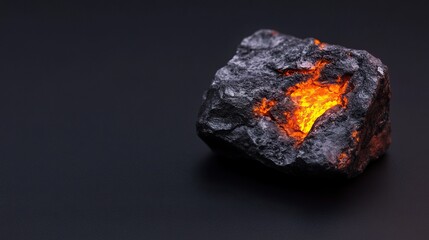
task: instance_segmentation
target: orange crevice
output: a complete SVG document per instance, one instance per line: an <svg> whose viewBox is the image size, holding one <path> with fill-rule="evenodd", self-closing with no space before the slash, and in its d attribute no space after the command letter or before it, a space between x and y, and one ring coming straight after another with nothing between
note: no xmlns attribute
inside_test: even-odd
<svg viewBox="0 0 429 240"><path fill-rule="evenodd" d="M353 139L356 143L359 142L360 138L359 137L359 132L356 130L352 132L352 137Z"/></svg>
<svg viewBox="0 0 429 240"><path fill-rule="evenodd" d="M259 116L267 116L272 107L276 104L276 101L272 100L269 100L265 98L263 98L261 102L262 103L257 104L253 109L254 113Z"/></svg>
<svg viewBox="0 0 429 240"><path fill-rule="evenodd" d="M349 157L345 152L341 152L343 153L340 153L338 157L337 168L339 169L343 169L347 167L349 165L350 161Z"/></svg>

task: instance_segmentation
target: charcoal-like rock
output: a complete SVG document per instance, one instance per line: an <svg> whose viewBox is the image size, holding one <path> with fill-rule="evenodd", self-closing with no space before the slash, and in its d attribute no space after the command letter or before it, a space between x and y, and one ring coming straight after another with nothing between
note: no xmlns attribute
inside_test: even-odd
<svg viewBox="0 0 429 240"><path fill-rule="evenodd" d="M389 115L390 85L386 67L380 60L363 50L355 50L336 45L327 44L313 38L300 39L271 30L260 30L243 40L239 46L235 56L222 68L218 70L211 85L204 95L197 123L197 134L215 151L233 157L253 159L292 175L317 176L355 176L363 171L371 160L377 159L384 154L390 144L390 131L391 127Z"/></svg>

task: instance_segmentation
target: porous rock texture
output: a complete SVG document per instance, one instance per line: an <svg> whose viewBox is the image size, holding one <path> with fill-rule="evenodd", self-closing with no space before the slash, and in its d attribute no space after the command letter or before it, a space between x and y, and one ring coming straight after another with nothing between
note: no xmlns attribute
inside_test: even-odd
<svg viewBox="0 0 429 240"><path fill-rule="evenodd" d="M225 66L218 70L211 85L204 95L197 122L197 133L214 151L233 158L253 159L291 175L308 176L338 176L353 177L362 172L370 161L378 158L385 153L391 142L390 137L391 126L389 117L390 85L386 67L380 60L363 50L355 50L336 45L325 44L314 38L301 39L271 30L259 30L241 42L234 57Z"/></svg>

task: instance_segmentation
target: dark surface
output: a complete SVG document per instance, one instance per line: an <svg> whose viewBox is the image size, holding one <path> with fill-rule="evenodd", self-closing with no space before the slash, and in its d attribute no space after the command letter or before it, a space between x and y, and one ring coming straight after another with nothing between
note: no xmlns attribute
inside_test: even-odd
<svg viewBox="0 0 429 240"><path fill-rule="evenodd" d="M334 4L322 1L301 4L288 2L212 3L178 4L158 2L154 5L116 3L99 3L66 5L41 3L29 5L0 2L0 239L52 239L305 239L427 239L429 206L427 139L429 127L427 60L429 53L429 39L427 9L423 3L405 2L409 5L393 5L371 1ZM240 40L260 28L271 28L300 37L314 36L326 42L369 51L389 66L392 88L391 116L392 120L392 145L385 158L373 164L358 178L338 183L326 182L308 183L290 180L257 165L244 168L236 163L215 158L207 146L195 135L195 123L202 93L209 85L216 70L230 58Z"/></svg>
<svg viewBox="0 0 429 240"><path fill-rule="evenodd" d="M385 153L391 141L390 135L391 125L389 115L389 105L391 93L387 67L379 60L364 50L356 50L326 43L317 45L314 38L301 39L272 30L265 29L257 31L241 41L233 58L217 71L210 86L204 95L197 122L197 133L214 151L232 159L244 157L251 161L257 161L291 175L303 175L329 177L336 176L353 177L361 173L371 161L377 159ZM339 104L328 109L310 125L311 129L306 136L298 125L285 125L296 120L285 115L295 115L296 101L291 96L299 84L306 86L318 85L318 93L300 97L309 98L334 92L339 92ZM272 102L273 106L254 111L256 106L260 108L261 100ZM330 97L328 101L336 101L335 97ZM309 70L314 73L301 73Z"/></svg>

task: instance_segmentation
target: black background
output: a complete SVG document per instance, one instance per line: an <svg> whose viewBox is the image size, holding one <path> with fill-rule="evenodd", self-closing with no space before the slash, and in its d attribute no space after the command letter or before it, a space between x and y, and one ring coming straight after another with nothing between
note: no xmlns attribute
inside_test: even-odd
<svg viewBox="0 0 429 240"><path fill-rule="evenodd" d="M104 239L422 239L427 239L429 233L428 144L426 136L429 132L428 85L429 24L425 4L406 1L402 4L370 2L287 1L237 2L227 1L186 3L157 1L153 3L108 1L66 4L54 1L28 4L0 2L0 239ZM369 51L389 66L393 92L391 111L393 126L393 144L384 159L370 165L364 174L350 181L318 182L291 180L276 172L252 163L244 164L217 158L195 134L195 122L203 91L208 87L216 70L223 66L233 55L241 39L261 28L269 28L300 37L316 37L326 42Z"/></svg>

